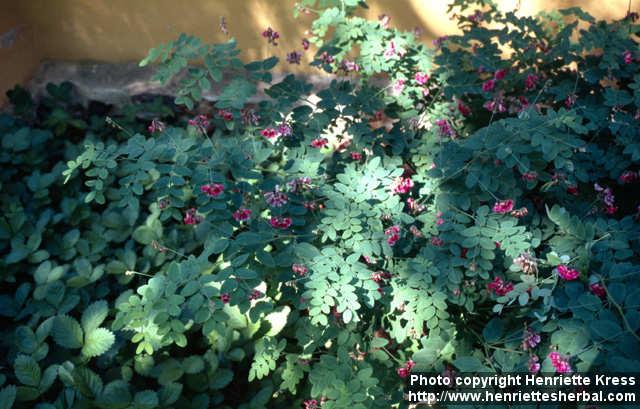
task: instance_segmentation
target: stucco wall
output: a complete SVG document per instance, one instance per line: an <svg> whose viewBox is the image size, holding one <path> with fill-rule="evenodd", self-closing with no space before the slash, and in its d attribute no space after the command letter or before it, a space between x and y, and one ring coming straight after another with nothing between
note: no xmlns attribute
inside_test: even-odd
<svg viewBox="0 0 640 409"><path fill-rule="evenodd" d="M314 16L302 16L295 20L292 13L295 0L21 0L0 0L0 34L21 26L15 43L7 48L0 47L0 91L2 95L17 82L25 82L33 72L39 61L47 59L84 61L91 60L115 62L140 60L150 47L173 38L181 32L193 33L208 41L224 41L225 37L219 29L220 16L226 18L231 35L236 38L246 58L262 58L275 54L283 57L286 52L300 48L300 41ZM419 25L423 30L423 40L429 41L438 36L455 30L455 24L446 16L447 0L370 0L367 16L374 18L383 13L390 15L394 26L410 30ZM520 14L529 15L544 9L574 6L578 5L599 18L618 18L625 15L629 0L499 0L502 8L511 9L519 3ZM279 47L268 46L260 34L266 26L272 26L281 33L282 39ZM632 0L632 9L636 9L640 0Z"/></svg>

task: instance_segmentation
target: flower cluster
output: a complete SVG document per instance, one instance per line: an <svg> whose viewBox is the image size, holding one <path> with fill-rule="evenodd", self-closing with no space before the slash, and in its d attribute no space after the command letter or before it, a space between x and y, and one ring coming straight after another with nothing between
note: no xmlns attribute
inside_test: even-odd
<svg viewBox="0 0 640 409"><path fill-rule="evenodd" d="M302 277L305 276L308 271L308 268L304 265L300 264L296 264L294 263L291 268L294 273Z"/></svg>
<svg viewBox="0 0 640 409"><path fill-rule="evenodd" d="M570 281L577 279L579 277L580 273L578 270L567 267L569 266L564 265L560 265L558 266L557 267L557 272L560 277L565 280Z"/></svg>
<svg viewBox="0 0 640 409"><path fill-rule="evenodd" d="M307 177L299 177L287 182L287 186L290 192L295 193L299 193L311 189L312 185L311 178Z"/></svg>
<svg viewBox="0 0 640 409"><path fill-rule="evenodd" d="M561 355L556 351L553 351L548 354L548 357L551 361L552 365L555 369L557 373L561 373L562 374L567 373L571 373L572 371L568 358Z"/></svg>
<svg viewBox="0 0 640 409"><path fill-rule="evenodd" d="M275 190L264 193L265 200L270 207L281 207L285 205L288 201L288 197L285 192L280 191L279 186L276 186Z"/></svg>
<svg viewBox="0 0 640 409"><path fill-rule="evenodd" d="M513 263L519 267L521 271L522 271L526 274L536 274L538 271L538 265L536 259L528 253L521 254L513 260Z"/></svg>
<svg viewBox="0 0 640 409"><path fill-rule="evenodd" d="M496 276L493 281L487 284L487 289L494 292L498 296L503 296L507 294L513 290L513 284L510 282L506 282L500 277Z"/></svg>
<svg viewBox="0 0 640 409"><path fill-rule="evenodd" d="M538 373L541 367L541 366L539 362L539 357L536 355L532 355L529 360L528 363L528 368L529 372L534 373Z"/></svg>
<svg viewBox="0 0 640 409"><path fill-rule="evenodd" d="M390 187L391 191L395 194L405 194L409 192L414 187L414 183L410 177L405 178L405 177L400 176L393 181Z"/></svg>
<svg viewBox="0 0 640 409"><path fill-rule="evenodd" d="M397 369L397 373L400 378L406 378L410 373L415 365L415 362L412 360L408 360L405 364L405 365Z"/></svg>
<svg viewBox="0 0 640 409"><path fill-rule="evenodd" d="M618 179L621 183L626 184L633 183L639 180L639 176L638 172L628 170L626 171L625 171L620 175Z"/></svg>
<svg viewBox="0 0 640 409"><path fill-rule="evenodd" d="M494 213L503 214L504 214L508 213L512 211L514 207L514 200L510 199L505 200L501 201L495 203L492 209Z"/></svg>
<svg viewBox="0 0 640 409"><path fill-rule="evenodd" d="M188 125L192 126L197 127L203 130L207 128L209 125L209 121L206 115L204 115L200 114L193 118L188 121Z"/></svg>
<svg viewBox="0 0 640 409"><path fill-rule="evenodd" d="M440 135L448 137L453 137L457 134L453 128L450 123L447 119L439 119L435 121L435 123L439 129Z"/></svg>
<svg viewBox="0 0 640 409"><path fill-rule="evenodd" d="M217 116L218 116L224 120L227 121L232 121L234 118L233 114L231 111L223 109L219 109L217 112Z"/></svg>
<svg viewBox="0 0 640 409"><path fill-rule="evenodd" d="M385 232L384 232L387 237L387 242L390 246L394 246L400 238L400 227L396 225L394 225L385 230Z"/></svg>
<svg viewBox="0 0 640 409"><path fill-rule="evenodd" d="M270 26L267 29L262 32L262 37L266 38L267 39L269 44L273 44L274 46L278 46L277 41L280 37L280 35L277 31L273 30Z"/></svg>
<svg viewBox="0 0 640 409"><path fill-rule="evenodd" d="M311 141L310 146L319 149L324 147L328 144L328 140L325 138L316 138Z"/></svg>
<svg viewBox="0 0 640 409"><path fill-rule="evenodd" d="M244 208L240 208L233 213L233 218L238 222L243 222L248 221L250 217L252 213L253 212L249 209Z"/></svg>
<svg viewBox="0 0 640 409"><path fill-rule="evenodd" d="M166 125L163 122L156 118L154 118L148 127L148 131L151 133L158 133L162 132L166 129Z"/></svg>
<svg viewBox="0 0 640 409"><path fill-rule="evenodd" d="M216 184L207 184L200 187L201 192L205 194L210 197L217 197L224 192L224 185L215 183Z"/></svg>
<svg viewBox="0 0 640 409"><path fill-rule="evenodd" d="M272 216L269 221L270 225L274 228L281 229L286 229L290 227L292 223L292 219L288 217Z"/></svg>
<svg viewBox="0 0 640 409"><path fill-rule="evenodd" d="M526 328L523 334L523 340L521 345L523 350L527 351L526 350L534 348L542 341L540 335L530 328Z"/></svg>
<svg viewBox="0 0 640 409"><path fill-rule="evenodd" d="M302 53L295 50L291 52L286 54L286 61L290 64L295 64L299 65L301 62Z"/></svg>
<svg viewBox="0 0 640 409"><path fill-rule="evenodd" d="M610 187L603 187L597 183L594 184L594 189L599 195L603 202L605 206L605 212L608 214L613 214L617 212L618 208L615 204L615 197Z"/></svg>
<svg viewBox="0 0 640 409"><path fill-rule="evenodd" d="M202 216L197 214L197 209L193 208L191 208L186 211L183 219L183 223L186 225L194 225L199 224L202 220L203 222L203 218Z"/></svg>

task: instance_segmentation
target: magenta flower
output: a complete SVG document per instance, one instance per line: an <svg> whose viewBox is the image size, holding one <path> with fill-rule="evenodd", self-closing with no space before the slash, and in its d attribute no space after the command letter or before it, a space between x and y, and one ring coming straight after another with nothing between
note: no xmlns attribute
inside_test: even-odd
<svg viewBox="0 0 640 409"><path fill-rule="evenodd" d="M541 338L539 334L527 327L523 334L522 349L526 351L526 350L534 348L541 342Z"/></svg>
<svg viewBox="0 0 640 409"><path fill-rule="evenodd" d="M492 79L485 81L482 85L482 89L484 92L488 92L493 90L495 87L495 80L493 79Z"/></svg>
<svg viewBox="0 0 640 409"><path fill-rule="evenodd" d="M280 191L278 187L273 191L266 192L263 196L268 205L272 207L281 207L288 202L288 197L285 193Z"/></svg>
<svg viewBox="0 0 640 409"><path fill-rule="evenodd" d="M255 289L249 294L248 299L251 300L256 300L263 297L264 295L262 292L256 289Z"/></svg>
<svg viewBox="0 0 640 409"><path fill-rule="evenodd" d="M537 172L533 171L529 171L522 174L521 178L525 181L534 181L536 180L538 176Z"/></svg>
<svg viewBox="0 0 640 409"><path fill-rule="evenodd" d="M302 409L318 409L321 407L318 405L318 401L314 399L308 399L310 400L306 400L303 402L304 408Z"/></svg>
<svg viewBox="0 0 640 409"><path fill-rule="evenodd" d="M310 45L309 39L303 38L301 42L303 48L306 52L309 49Z"/></svg>
<svg viewBox="0 0 640 409"><path fill-rule="evenodd" d="M508 213L512 211L514 207L515 202L511 199L507 199L507 200L500 201L495 203L493 207L493 212L496 213L500 214L504 214Z"/></svg>
<svg viewBox="0 0 640 409"><path fill-rule="evenodd" d="M505 76L507 71L505 70L507 69L498 69L494 74L494 79L496 80L500 80L504 79Z"/></svg>
<svg viewBox="0 0 640 409"><path fill-rule="evenodd" d="M396 95L402 93L405 87L405 80L403 79L397 79L392 87L393 91Z"/></svg>
<svg viewBox="0 0 640 409"><path fill-rule="evenodd" d="M287 187L288 187L290 192L294 193L298 193L307 190L311 189L312 185L312 180L308 177L299 177L292 180L287 183Z"/></svg>
<svg viewBox="0 0 640 409"><path fill-rule="evenodd" d="M447 119L439 119L435 121L435 123L439 129L440 134L443 136L454 137L455 135L455 131Z"/></svg>
<svg viewBox="0 0 640 409"><path fill-rule="evenodd" d="M161 121L159 119L155 118L156 119L153 119L148 127L148 131L151 133L156 133L163 132L166 128L165 124Z"/></svg>
<svg viewBox="0 0 640 409"><path fill-rule="evenodd" d="M302 277L303 276L305 276L308 271L308 269L305 265L299 264L293 264L292 267L292 271L296 274Z"/></svg>
<svg viewBox="0 0 640 409"><path fill-rule="evenodd" d="M279 33L271 28L272 27L268 27L264 32L263 30L262 36L267 39L269 44L273 44L274 46L278 46L277 41L280 37Z"/></svg>
<svg viewBox="0 0 640 409"><path fill-rule="evenodd" d="M217 115L226 121L230 121L233 120L233 113L227 110L221 109L220 108L217 112Z"/></svg>
<svg viewBox="0 0 640 409"><path fill-rule="evenodd" d="M430 240L431 244L437 247L440 247L444 245L444 240L437 236L433 236Z"/></svg>
<svg viewBox="0 0 640 409"><path fill-rule="evenodd" d="M194 208L189 208L185 213L185 217L184 215L183 221L185 225L195 225L199 223L203 220L203 217L197 214L197 210Z"/></svg>
<svg viewBox="0 0 640 409"><path fill-rule="evenodd" d="M206 194L207 196L212 197L216 197L223 193L225 187L221 184L207 184L200 187L201 192Z"/></svg>
<svg viewBox="0 0 640 409"><path fill-rule="evenodd" d="M457 108L461 115L462 115L465 117L467 117L471 115L472 113L471 109L460 100L458 100L457 103Z"/></svg>
<svg viewBox="0 0 640 409"><path fill-rule="evenodd" d="M395 194L405 194L409 192L413 187L414 183L411 178L407 178L400 176L393 181L390 187L392 192Z"/></svg>
<svg viewBox="0 0 640 409"><path fill-rule="evenodd" d="M578 270L567 267L569 266L563 265L559 265L557 268L557 272L559 276L563 279L567 281L571 281L576 279L579 277L580 273Z"/></svg>
<svg viewBox="0 0 640 409"><path fill-rule="evenodd" d="M537 75L533 74L528 74L525 80L525 88L526 90L530 90L534 89L537 85L539 78Z"/></svg>
<svg viewBox="0 0 640 409"><path fill-rule="evenodd" d="M204 115L198 115L192 119L188 120L188 125L193 126L200 128L205 129L209 126L209 122L207 117Z"/></svg>
<svg viewBox="0 0 640 409"><path fill-rule="evenodd" d="M390 246L394 246L400 238L400 230L399 226L395 225L394 225L385 230L385 232L384 232L387 237L387 242Z"/></svg>
<svg viewBox="0 0 640 409"><path fill-rule="evenodd" d="M262 136L268 139L272 139L275 138L279 136L279 134L277 130L271 127L269 127L262 130L261 133Z"/></svg>
<svg viewBox="0 0 640 409"><path fill-rule="evenodd" d="M549 353L548 357L551 361L553 366L557 373L571 373L572 369L570 365L568 357L561 356L557 351L553 351Z"/></svg>
<svg viewBox="0 0 640 409"><path fill-rule="evenodd" d="M290 64L297 64L299 65L301 61L302 53L295 50L291 52L286 54L286 61Z"/></svg>
<svg viewBox="0 0 640 409"><path fill-rule="evenodd" d="M498 296L503 296L507 294L513 290L513 284L509 282L505 282L502 278L496 276L492 282L487 284L487 289L494 292Z"/></svg>
<svg viewBox="0 0 640 409"><path fill-rule="evenodd" d="M598 283L591 283L589 287L591 292L595 295L602 299L606 299L606 290L604 286L602 284Z"/></svg>
<svg viewBox="0 0 640 409"><path fill-rule="evenodd" d="M220 295L220 300L225 304L229 303L230 299L230 295L228 293L224 293Z"/></svg>
<svg viewBox="0 0 640 409"><path fill-rule="evenodd" d="M359 161L362 159L362 154L358 152L351 152L350 155L352 160Z"/></svg>
<svg viewBox="0 0 640 409"><path fill-rule="evenodd" d="M420 85L424 85L429 79L430 78L429 75L423 72L416 72L414 76L415 81Z"/></svg>
<svg viewBox="0 0 640 409"><path fill-rule="evenodd" d="M320 55L320 59L323 64L332 64L335 60L333 56L329 54L325 51Z"/></svg>
<svg viewBox="0 0 640 409"><path fill-rule="evenodd" d="M360 70L360 66L354 61L349 60L347 59L343 59L340 64L340 68L346 72L359 72Z"/></svg>
<svg viewBox="0 0 640 409"><path fill-rule="evenodd" d="M540 370L541 366L539 362L539 359L537 355L532 355L529 360L528 362L528 366L529 372L533 373L537 373Z"/></svg>
<svg viewBox="0 0 640 409"><path fill-rule="evenodd" d="M634 60L632 52L629 50L625 50L623 53L623 59L625 64L627 65L631 64Z"/></svg>
<svg viewBox="0 0 640 409"><path fill-rule="evenodd" d="M270 221L270 225L274 228L282 229L286 229L290 227L292 223L292 219L288 217L271 216Z"/></svg>
<svg viewBox="0 0 640 409"><path fill-rule="evenodd" d="M619 181L624 184L636 182L639 178L639 176L637 172L627 170L622 173L619 177Z"/></svg>
<svg viewBox="0 0 640 409"><path fill-rule="evenodd" d="M240 208L233 213L233 218L238 222L243 222L249 220L250 217L252 213L253 212L249 209L244 208Z"/></svg>
<svg viewBox="0 0 640 409"><path fill-rule="evenodd" d="M310 144L311 147L317 148L319 149L324 147L328 144L328 140L325 138L317 138L313 140L312 140Z"/></svg>

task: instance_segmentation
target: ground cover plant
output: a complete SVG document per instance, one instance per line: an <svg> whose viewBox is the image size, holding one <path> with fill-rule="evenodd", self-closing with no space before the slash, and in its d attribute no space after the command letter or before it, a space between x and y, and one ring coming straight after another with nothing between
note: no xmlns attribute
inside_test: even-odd
<svg viewBox="0 0 640 409"><path fill-rule="evenodd" d="M157 63L157 78L164 83L181 74L176 102L147 98L124 107L76 106L71 84L50 85L48 99L35 103L21 87L10 92L14 114L2 114L0 246L2 256L0 408L371 408L404 407L403 384L410 371L457 372L513 372L632 371L640 365L639 240L640 100L635 92L640 85L637 14L630 12L615 22L597 21L577 8L524 18L499 11L492 2L454 2L451 7L463 31L424 46L415 33L395 30L386 15L376 22L357 17L363 1L302 1L295 12L314 21L298 50L280 50L277 27L266 27L262 36L282 58L242 63L235 42L208 45L187 34L151 50L142 64ZM278 64L298 64L303 53L314 53L314 65L336 78L313 96L311 84L292 75L274 82L270 72ZM202 94L218 81L225 85L212 107L202 103ZM262 88L267 98L253 103Z"/></svg>

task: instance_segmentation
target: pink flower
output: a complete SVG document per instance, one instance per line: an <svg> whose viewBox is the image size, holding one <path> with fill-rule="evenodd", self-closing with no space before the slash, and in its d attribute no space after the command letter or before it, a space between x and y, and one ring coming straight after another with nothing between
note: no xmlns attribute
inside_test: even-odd
<svg viewBox="0 0 640 409"><path fill-rule="evenodd" d="M248 299L251 300L255 300L263 297L264 294L258 290L256 289L255 289L249 294Z"/></svg>
<svg viewBox="0 0 640 409"><path fill-rule="evenodd" d="M268 27L264 32L263 30L262 36L267 39L269 44L273 44L274 46L278 46L277 41L280 37L279 33L271 28L272 27Z"/></svg>
<svg viewBox="0 0 640 409"><path fill-rule="evenodd" d="M311 178L307 177L299 177L292 180L287 183L287 187L292 193L296 193L311 189L312 187L312 182Z"/></svg>
<svg viewBox="0 0 640 409"><path fill-rule="evenodd" d="M430 240L431 244L437 247L440 247L444 245L444 240L437 236L433 236Z"/></svg>
<svg viewBox="0 0 640 409"><path fill-rule="evenodd" d="M335 61L333 56L329 54L325 51L320 55L320 59L323 64L331 64Z"/></svg>
<svg viewBox="0 0 640 409"><path fill-rule="evenodd" d="M529 360L528 363L528 368L531 373L536 373L540 370L541 366L539 362L539 359L537 355L532 355Z"/></svg>
<svg viewBox="0 0 640 409"><path fill-rule="evenodd" d="M271 127L269 127L262 130L261 133L262 136L268 139L272 139L275 138L279 136L279 134L277 130Z"/></svg>
<svg viewBox="0 0 640 409"><path fill-rule="evenodd" d="M313 399L309 399L311 400L306 400L303 402L304 408L302 409L319 409L319 408L317 400Z"/></svg>
<svg viewBox="0 0 640 409"><path fill-rule="evenodd" d="M362 159L362 154L358 152L351 152L350 155L352 160L359 161Z"/></svg>
<svg viewBox="0 0 640 409"><path fill-rule="evenodd" d="M436 225L442 225L444 223L444 219L442 218L443 214L442 212L438 212L436 215Z"/></svg>
<svg viewBox="0 0 640 409"><path fill-rule="evenodd" d="M534 181L536 180L538 176L537 172L533 171L529 171L522 174L521 178L525 181Z"/></svg>
<svg viewBox="0 0 640 409"><path fill-rule="evenodd" d="M310 144L311 147L317 148L321 148L325 147L328 143L328 140L325 138L317 138L313 140L312 140Z"/></svg>
<svg viewBox="0 0 640 409"><path fill-rule="evenodd" d="M632 183L637 181L639 177L638 173L636 172L631 171L627 170L622 173L619 177L619 181L624 184L628 183Z"/></svg>
<svg viewBox="0 0 640 409"><path fill-rule="evenodd" d="M406 202L407 206L412 213L418 213L422 212L425 208L425 206L421 204L414 199L410 197L406 199Z"/></svg>
<svg viewBox="0 0 640 409"><path fill-rule="evenodd" d="M217 112L217 115L226 121L230 121L233 120L233 113L227 110L221 109L220 108Z"/></svg>
<svg viewBox="0 0 640 409"><path fill-rule="evenodd" d="M497 80L503 80L506 74L506 69L498 69L494 74L494 79Z"/></svg>
<svg viewBox="0 0 640 409"><path fill-rule="evenodd" d="M439 119L435 121L435 124L439 127L439 131L442 136L454 137L455 135L455 131L447 119Z"/></svg>
<svg viewBox="0 0 640 409"><path fill-rule="evenodd" d="M406 378L412 370L412 369L415 365L414 361L410 360L406 362L406 364L402 367L397 369L397 374L402 378Z"/></svg>
<svg viewBox="0 0 640 409"><path fill-rule="evenodd" d="M279 136L289 136L291 135L293 131L290 125L284 122L279 125L278 124L277 132Z"/></svg>
<svg viewBox="0 0 640 409"><path fill-rule="evenodd" d="M591 292L595 295L602 299L606 299L606 290L604 286L602 284L598 283L591 283L589 287Z"/></svg>
<svg viewBox="0 0 640 409"><path fill-rule="evenodd" d="M293 264L292 267L292 271L296 274L302 277L303 276L308 272L308 268L304 265L300 264Z"/></svg>
<svg viewBox="0 0 640 409"><path fill-rule="evenodd" d="M387 272L381 271L375 271L377 272L372 272L370 276L373 281L379 284L384 283L384 280L390 279L391 278L391 274Z"/></svg>
<svg viewBox="0 0 640 409"><path fill-rule="evenodd" d="M193 126L204 129L208 127L209 123L208 118L204 115L198 115L192 119L188 120L188 125Z"/></svg>
<svg viewBox="0 0 640 409"><path fill-rule="evenodd" d="M393 86L393 90L396 95L402 93L403 89L404 91L405 84L405 80L403 79L397 79L394 84Z"/></svg>
<svg viewBox="0 0 640 409"><path fill-rule="evenodd" d="M385 232L384 232L387 237L387 242L390 246L394 246L400 238L399 234L400 230L399 226L395 225L394 225L385 230Z"/></svg>
<svg viewBox="0 0 640 409"><path fill-rule="evenodd" d="M572 195L576 196L579 194L578 187L574 185L573 185L566 187L566 192Z"/></svg>
<svg viewBox="0 0 640 409"><path fill-rule="evenodd" d="M224 293L220 295L220 300L225 304L229 303L230 299L230 295L228 293Z"/></svg>
<svg viewBox="0 0 640 409"><path fill-rule="evenodd" d="M156 133L163 132L166 128L165 124L158 119L156 118L157 119L153 119L148 127L148 131L151 133Z"/></svg>
<svg viewBox="0 0 640 409"><path fill-rule="evenodd" d="M555 369L557 373L571 373L572 371L568 358L560 355L557 351L553 351L548 354L548 358L551 360L552 364Z"/></svg>
<svg viewBox="0 0 640 409"><path fill-rule="evenodd" d="M240 208L233 213L233 217L236 221L241 222L247 221L250 217L252 213L253 212L249 209L244 208Z"/></svg>
<svg viewBox="0 0 640 409"><path fill-rule="evenodd" d="M272 207L281 207L288 202L288 197L285 193L280 191L278 186L274 191L265 192L263 196L268 205Z"/></svg>
<svg viewBox="0 0 640 409"><path fill-rule="evenodd" d="M514 202L511 198L506 200L500 201L495 203L493 207L493 212L496 213L501 214L505 214L512 211L514 207Z"/></svg>
<svg viewBox="0 0 640 409"><path fill-rule="evenodd" d="M405 194L409 192L414 186L414 182L409 178L405 178L401 176L393 181L390 187L394 194Z"/></svg>
<svg viewBox="0 0 640 409"><path fill-rule="evenodd" d="M563 265L559 265L557 268L557 272L560 277L565 280L570 281L577 279L579 277L580 273L578 270L567 267L569 266Z"/></svg>
<svg viewBox="0 0 640 409"><path fill-rule="evenodd" d="M538 76L534 74L528 74L525 80L525 89L527 90L531 90L535 88L538 82Z"/></svg>
<svg viewBox="0 0 640 409"><path fill-rule="evenodd" d="M482 85L482 89L484 92L488 92L493 90L495 86L495 80L493 79L492 79L485 81Z"/></svg>
<svg viewBox="0 0 640 409"><path fill-rule="evenodd" d="M416 72L414 76L415 81L420 85L424 85L429 79L431 77L427 74L423 72Z"/></svg>
<svg viewBox="0 0 640 409"><path fill-rule="evenodd" d="M523 334L522 349L526 351L526 350L534 348L541 342L541 338L539 334L527 327Z"/></svg>
<svg viewBox="0 0 640 409"><path fill-rule="evenodd" d="M457 103L457 108L461 115L462 115L465 117L467 117L471 115L472 113L471 109L460 100L458 100Z"/></svg>
<svg viewBox="0 0 640 409"><path fill-rule="evenodd" d="M360 66L354 61L349 60L347 59L343 59L340 64L340 68L346 72L359 72L360 70Z"/></svg>
<svg viewBox="0 0 640 409"><path fill-rule="evenodd" d="M513 284L509 282L504 282L501 278L496 276L492 282L487 284L487 289L494 292L498 296L503 296L505 295L513 290Z"/></svg>
<svg viewBox="0 0 640 409"><path fill-rule="evenodd" d="M206 194L207 196L212 197L216 197L223 193L225 187L221 184L207 184L200 187L201 192Z"/></svg>
<svg viewBox="0 0 640 409"><path fill-rule="evenodd" d="M302 53L294 50L286 55L286 61L290 64L297 64L299 65L301 61Z"/></svg>
<svg viewBox="0 0 640 409"><path fill-rule="evenodd" d="M272 216L270 219L270 223L273 228L284 229L286 229L290 227L292 223L292 219L288 217L286 217Z"/></svg>
<svg viewBox="0 0 640 409"><path fill-rule="evenodd" d="M309 49L310 45L309 39L303 38L301 42L303 48L306 52Z"/></svg>
<svg viewBox="0 0 640 409"><path fill-rule="evenodd" d="M203 216L197 215L197 210L194 208L189 208L185 213L185 217L184 215L183 221L185 225L195 225L199 223L203 220Z"/></svg>
<svg viewBox="0 0 640 409"><path fill-rule="evenodd" d="M625 50L623 53L623 54L624 63L627 65L631 64L634 60L632 52L629 50Z"/></svg>

